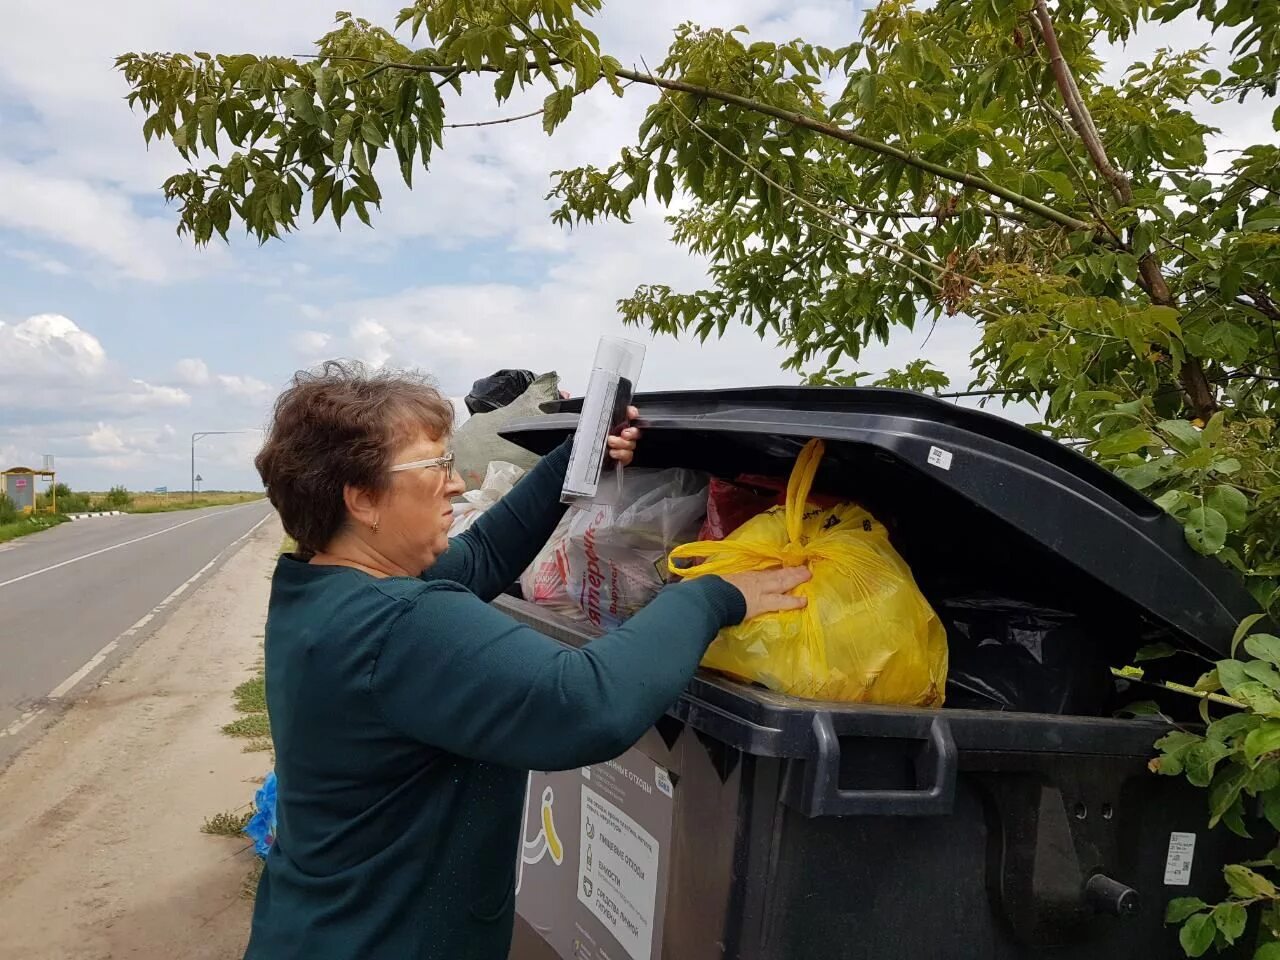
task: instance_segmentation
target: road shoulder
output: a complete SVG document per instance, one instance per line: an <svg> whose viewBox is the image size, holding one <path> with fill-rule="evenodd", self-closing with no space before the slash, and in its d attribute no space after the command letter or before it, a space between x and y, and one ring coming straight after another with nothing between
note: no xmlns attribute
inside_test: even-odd
<svg viewBox="0 0 1280 960"><path fill-rule="evenodd" d="M264 753L242 753L243 742L222 736L220 726L235 718L229 692L252 675L258 660L271 571L282 535L274 516L178 605L154 634L116 666L103 683L73 706L43 739L27 748L0 777L0 921L0 955L37 960L104 960L128 956L137 960L233 960L244 951L250 904L239 895L253 855L236 841L200 834L203 818L247 803L268 762Z"/></svg>

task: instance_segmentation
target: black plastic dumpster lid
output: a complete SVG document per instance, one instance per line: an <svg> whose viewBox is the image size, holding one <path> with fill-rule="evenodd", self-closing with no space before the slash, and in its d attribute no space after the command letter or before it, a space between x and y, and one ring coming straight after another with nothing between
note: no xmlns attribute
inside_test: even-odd
<svg viewBox="0 0 1280 960"><path fill-rule="evenodd" d="M785 476L802 444L812 437L829 441L816 488L860 500L886 524L927 595L969 590L1036 592L1061 606L1116 626L1117 636L1110 638L1122 659L1141 643L1141 623L1216 658L1226 656L1238 621L1258 608L1239 580L1220 562L1196 554L1186 542L1181 526L1143 495L1075 451L1008 420L906 391L855 388L766 387L724 390L647 393L637 397L646 436L638 451L637 466L686 466L729 478L745 473ZM576 428L580 399L545 405L548 416L511 425L502 436L537 453L548 453Z"/></svg>

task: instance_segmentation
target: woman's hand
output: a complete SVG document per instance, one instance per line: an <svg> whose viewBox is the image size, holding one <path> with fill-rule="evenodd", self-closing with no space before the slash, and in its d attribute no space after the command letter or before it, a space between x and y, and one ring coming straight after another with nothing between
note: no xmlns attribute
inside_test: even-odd
<svg viewBox="0 0 1280 960"><path fill-rule="evenodd" d="M805 597L791 595L789 591L810 580L813 574L805 567L801 566L762 571L721 575L723 579L741 592L746 602L745 621L769 612L802 609L808 604Z"/></svg>
<svg viewBox="0 0 1280 960"><path fill-rule="evenodd" d="M610 435L607 441L609 457L624 467L629 466L633 460L637 443L641 436L641 431L633 426L627 426L617 435ZM628 422L638 420L640 414L636 407L632 406L627 409Z"/></svg>

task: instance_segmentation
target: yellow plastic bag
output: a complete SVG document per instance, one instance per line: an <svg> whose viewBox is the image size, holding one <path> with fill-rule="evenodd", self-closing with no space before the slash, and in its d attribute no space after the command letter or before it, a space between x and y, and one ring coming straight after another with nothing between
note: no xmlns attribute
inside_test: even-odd
<svg viewBox="0 0 1280 960"><path fill-rule="evenodd" d="M902 705L941 706L947 669L947 645L944 627L916 585L909 568L891 545L884 527L862 508L849 502L827 510L808 506L808 496L825 447L814 439L801 452L788 483L786 507L776 507L748 521L722 541L685 544L670 553L670 570L684 578L806 565L814 576L795 591L809 599L806 609L767 614L721 632L704 657L703 665L793 695L817 699ZM690 567L675 564L679 559L701 560Z"/></svg>

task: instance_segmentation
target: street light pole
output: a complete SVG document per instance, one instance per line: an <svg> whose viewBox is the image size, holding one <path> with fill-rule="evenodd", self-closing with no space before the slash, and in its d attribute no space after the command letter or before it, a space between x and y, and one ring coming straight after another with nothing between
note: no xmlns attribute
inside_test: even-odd
<svg viewBox="0 0 1280 960"><path fill-rule="evenodd" d="M195 446L198 440L211 435L219 435L242 434L252 432L261 432L260 428L250 428L246 429L219 431L204 431L191 433L191 458L190 491L191 501L194 502L196 493Z"/></svg>

